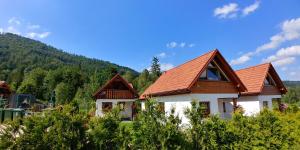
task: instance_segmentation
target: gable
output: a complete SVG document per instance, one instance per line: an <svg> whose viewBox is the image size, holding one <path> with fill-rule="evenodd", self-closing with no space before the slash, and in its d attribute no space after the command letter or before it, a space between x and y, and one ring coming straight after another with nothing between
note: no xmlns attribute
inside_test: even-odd
<svg viewBox="0 0 300 150"><path fill-rule="evenodd" d="M242 81L247 88L247 92L243 92L242 95L257 95L262 93L267 94L265 93L274 94L285 94L287 91L284 85L279 76L274 68L271 63L265 63L267 64L263 64L255 66L254 66L236 71L236 73L238 76ZM272 85L267 85L269 83ZM265 87L268 86L270 87Z"/></svg>
<svg viewBox="0 0 300 150"><path fill-rule="evenodd" d="M138 96L137 92L133 89L132 85L129 83L119 75L118 74L115 76L102 87L94 94L94 97L97 99L130 99L137 98Z"/></svg>
<svg viewBox="0 0 300 150"><path fill-rule="evenodd" d="M201 75L206 69L209 64L214 59L218 61L217 64L221 64L220 67L230 73L226 74L235 87L238 87L239 90L242 91L246 90L245 86L242 83L218 50L215 50L210 52L196 58L181 65L165 72L148 88L145 91L140 98L143 99L148 96L154 96L173 95L177 94L190 93L193 87L198 80Z"/></svg>
<svg viewBox="0 0 300 150"><path fill-rule="evenodd" d="M230 74L234 74L233 73L229 68L226 68L226 64L221 64L221 62L220 58L216 57L212 59L205 69L201 74L197 81L193 86L191 90L192 93L238 93L239 91L238 87L231 81L234 80Z"/></svg>

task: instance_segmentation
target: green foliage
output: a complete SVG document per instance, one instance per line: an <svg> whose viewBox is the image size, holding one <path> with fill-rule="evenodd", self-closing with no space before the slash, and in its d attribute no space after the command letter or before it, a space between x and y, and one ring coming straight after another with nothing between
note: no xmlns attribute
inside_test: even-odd
<svg viewBox="0 0 300 150"><path fill-rule="evenodd" d="M300 111L296 109L282 113L274 111L264 110L255 116L248 117L236 112L231 120L225 120L221 119L217 116L210 116L204 119L200 106L195 102L192 103L192 107L185 112L190 121L189 127L181 126L181 120L175 113L175 108L166 114L161 110L158 103L154 100L150 100L146 102L146 110L140 111L136 119L131 122L122 122L119 115L119 109L117 108L101 117L88 118L86 114L81 114L77 104L73 102L65 107L58 107L54 110L46 112L11 122L5 124L0 131L0 149L113 149L192 149L292 149L300 149Z"/></svg>
<svg viewBox="0 0 300 150"><path fill-rule="evenodd" d="M175 111L173 109L168 117L165 116L164 112L162 112L160 107L158 103L154 100L147 100L146 103L146 109L139 114L137 118L133 123L133 148L136 149L177 149L184 148L185 142L184 134L183 133L179 126L181 121L178 117L174 115Z"/></svg>
<svg viewBox="0 0 300 150"><path fill-rule="evenodd" d="M119 128L121 120L119 116L119 110L118 112L115 108L112 112L106 114L104 117L100 118L93 118L90 123L89 126L90 130L89 131L89 138L93 143L94 149L118 149L119 141L118 136Z"/></svg>
<svg viewBox="0 0 300 150"><path fill-rule="evenodd" d="M300 86L296 86L294 87L290 87L288 88L288 92L283 96L282 101L286 103L293 104L298 104L296 105L300 106Z"/></svg>
<svg viewBox="0 0 300 150"><path fill-rule="evenodd" d="M73 87L69 93L68 100L73 100L79 88L86 90L87 89L92 91L81 97L91 101L92 92L101 86L114 75L117 73L124 74L124 73L131 74L135 77L138 73L130 68L119 66L105 61L93 59L67 53L37 41L9 33L0 34L0 80L6 81L11 85L12 89L20 93L32 94L41 100L49 100L51 94L57 87L60 84L60 89ZM63 81L64 86L61 85Z"/></svg>
<svg viewBox="0 0 300 150"><path fill-rule="evenodd" d="M3 149L82 149L87 146L86 129L85 125L88 120L83 115L79 113L76 105L66 105L65 107L50 111L40 115L36 115L28 117L22 120L17 120L6 125L7 127L6 129L0 132L0 148Z"/></svg>
<svg viewBox="0 0 300 150"><path fill-rule="evenodd" d="M157 78L161 75L161 71L160 67L159 60L157 57L153 57L152 62L151 68L151 72L155 78Z"/></svg>

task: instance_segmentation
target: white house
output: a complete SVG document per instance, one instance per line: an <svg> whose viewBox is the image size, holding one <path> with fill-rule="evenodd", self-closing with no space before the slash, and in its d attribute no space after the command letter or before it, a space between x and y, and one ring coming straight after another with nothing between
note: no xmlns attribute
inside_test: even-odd
<svg viewBox="0 0 300 150"><path fill-rule="evenodd" d="M166 113L169 113L172 107L176 107L176 112L181 118L184 123L188 123L188 121L184 114L185 109L191 107L191 101L194 100L198 101L200 105L204 106L206 114L218 114L223 118L230 118L233 111L240 105L243 107L247 114L253 114L261 109L263 105L268 105L271 109L274 98L279 98L286 92L285 88L275 70L270 63L266 72L256 72L241 74L245 71L240 71L234 72L233 70L218 50L214 50L178 66L165 72L148 88L145 91L140 97L140 99L155 98L164 105ZM254 93L253 86L258 89L262 89L262 92ZM255 75L262 77L262 81L257 79ZM263 80L266 79L269 83ZM251 84L255 82L257 84ZM266 85L271 84L272 86Z"/></svg>
<svg viewBox="0 0 300 150"><path fill-rule="evenodd" d="M145 91L140 97L142 99L146 99L150 97L155 97L159 102L163 102L167 114L173 106L176 108L176 112L182 119L183 123L187 123L188 121L184 114L185 109L191 106L191 101L194 100L199 101L199 104L205 107L205 114L219 114L225 118L230 117L237 104L237 100L241 92L245 92L246 88L230 66L218 50L214 50L165 72L148 88Z"/></svg>
<svg viewBox="0 0 300 150"><path fill-rule="evenodd" d="M236 71L236 73L242 81L247 88L247 92L242 92L240 97L237 103L243 107L246 115L250 115L254 114L258 112L265 107L271 109L275 106L279 106L282 95L286 93L287 91L284 85L279 76L274 68L271 63L264 64L258 65Z"/></svg>
<svg viewBox="0 0 300 150"><path fill-rule="evenodd" d="M135 101L137 100L139 96L135 90L133 89L132 84L129 83L118 74L117 74L102 87L94 94L94 98L96 99L96 116L101 116L112 109L113 108L117 106L119 106L121 110L121 115L123 120L132 120L136 114L135 109Z"/></svg>

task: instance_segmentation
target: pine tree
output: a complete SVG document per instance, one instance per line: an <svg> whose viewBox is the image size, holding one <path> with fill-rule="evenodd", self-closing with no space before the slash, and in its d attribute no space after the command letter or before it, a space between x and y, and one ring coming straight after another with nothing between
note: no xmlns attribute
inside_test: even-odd
<svg viewBox="0 0 300 150"><path fill-rule="evenodd" d="M161 71L160 67L159 60L157 57L153 57L152 61L151 72L154 76L159 77L161 75Z"/></svg>

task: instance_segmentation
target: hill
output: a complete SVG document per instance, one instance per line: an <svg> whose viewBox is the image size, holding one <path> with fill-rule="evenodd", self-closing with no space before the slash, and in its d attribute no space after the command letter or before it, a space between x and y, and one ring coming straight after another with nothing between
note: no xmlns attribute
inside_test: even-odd
<svg viewBox="0 0 300 150"><path fill-rule="evenodd" d="M10 33L0 34L0 79L8 82L13 91L17 93L21 93L32 94L38 99L46 102L54 98L56 99L57 103L64 104L76 100L78 103L93 102L92 95L95 91L114 75L119 73L128 79L132 80L137 77L139 73L132 69L102 60L93 59L78 55L70 54L38 41L34 40Z"/></svg>
<svg viewBox="0 0 300 150"><path fill-rule="evenodd" d="M0 34L0 80L4 80L10 82L13 80L10 77L11 73L16 72L20 70L25 73L30 71L36 68L42 68L47 70L54 69L58 68L62 66L76 66L83 70L88 72L98 70L104 69L110 67L115 69L122 74L127 71L131 71L132 73L137 75L138 73L132 69L115 64L105 61L94 59L89 58L82 56L67 53L53 47L45 44L38 41L27 38L13 34L9 33Z"/></svg>
<svg viewBox="0 0 300 150"><path fill-rule="evenodd" d="M285 86L290 87L300 87L300 81L284 81Z"/></svg>

